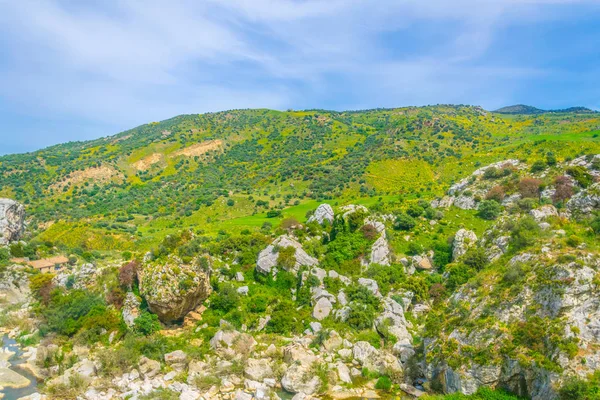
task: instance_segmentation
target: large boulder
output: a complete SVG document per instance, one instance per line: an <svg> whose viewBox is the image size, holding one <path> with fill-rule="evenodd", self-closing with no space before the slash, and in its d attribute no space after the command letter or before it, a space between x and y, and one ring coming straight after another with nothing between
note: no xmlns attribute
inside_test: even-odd
<svg viewBox="0 0 600 400"><path fill-rule="evenodd" d="M332 208L329 204L325 204L325 203L318 206L313 215L308 219L308 223L315 221L320 224L324 224L324 221L328 221L330 224L333 223L334 217L334 213Z"/></svg>
<svg viewBox="0 0 600 400"><path fill-rule="evenodd" d="M11 199L1 198L0 201L0 245L5 245L14 241L19 240L24 230L25 210L23 205Z"/></svg>
<svg viewBox="0 0 600 400"><path fill-rule="evenodd" d="M140 292L147 302L150 310L157 315L161 321L167 323L180 320L189 312L197 307L210 295L211 291L209 272L199 266L185 264L177 257L171 256L164 262L148 263L138 271L140 286Z"/></svg>
<svg viewBox="0 0 600 400"><path fill-rule="evenodd" d="M390 251L387 239L384 232L375 242L372 247L370 257L369 264L376 264L388 266L390 265Z"/></svg>
<svg viewBox="0 0 600 400"><path fill-rule="evenodd" d="M259 253L257 261L256 270L260 273L265 274L269 274L278 263L279 249L284 248L291 247L295 249L295 263L292 269L293 271L297 271L302 266L306 266L311 267L317 265L318 261L316 258L312 257L305 252L301 244L296 239L289 235L283 235L279 237L271 244Z"/></svg>
<svg viewBox="0 0 600 400"><path fill-rule="evenodd" d="M557 209L552 205L544 205L536 209L534 209L530 211L530 215L537 221L542 221L549 217L555 217L559 215Z"/></svg>
<svg viewBox="0 0 600 400"><path fill-rule="evenodd" d="M465 229L460 229L455 235L453 243L453 250L452 257L454 261L461 257L466 253L469 248L476 244L477 240L477 237L475 233L469 230Z"/></svg>

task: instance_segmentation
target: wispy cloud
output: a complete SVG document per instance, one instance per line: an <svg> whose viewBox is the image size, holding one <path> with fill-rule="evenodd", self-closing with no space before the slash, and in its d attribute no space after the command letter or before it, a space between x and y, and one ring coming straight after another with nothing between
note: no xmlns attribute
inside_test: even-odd
<svg viewBox="0 0 600 400"><path fill-rule="evenodd" d="M284 108L293 107L353 108L448 102L479 103L491 107L519 100L524 86L533 82L552 82L565 68L545 61L546 54L531 54L532 58L500 57L512 45L515 53L542 40L544 34L527 31L528 38L520 44L517 32L532 26L543 32L560 23L600 14L598 0L399 0L305 0L187 0L131 2L112 0L100 2L72 2L64 0L41 0L36 2L0 1L0 104L9 105L2 117L27 122L27 117L52 120L74 119L80 126L91 125L117 129L178 114L233 108L258 107ZM60 132L49 132L57 142L63 139ZM593 41L599 37L597 30L585 39ZM582 35L572 31L574 42Z"/></svg>

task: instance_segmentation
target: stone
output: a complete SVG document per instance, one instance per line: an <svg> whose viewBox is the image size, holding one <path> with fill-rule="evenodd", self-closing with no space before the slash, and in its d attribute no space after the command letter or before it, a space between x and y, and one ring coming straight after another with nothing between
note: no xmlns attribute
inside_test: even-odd
<svg viewBox="0 0 600 400"><path fill-rule="evenodd" d="M470 210L475 209L477 208L477 204L474 198L467 196L463 195L459 196L455 199L453 204L457 207L464 210Z"/></svg>
<svg viewBox="0 0 600 400"><path fill-rule="evenodd" d="M325 318L329 316L332 310L333 306L329 299L325 297L323 297L318 300L313 309L312 315L315 319L319 320L323 320Z"/></svg>
<svg viewBox="0 0 600 400"><path fill-rule="evenodd" d="M556 208L552 205L544 205L539 208L531 210L530 214L535 220L539 222L544 220L549 217L556 217L558 216L558 212Z"/></svg>
<svg viewBox="0 0 600 400"><path fill-rule="evenodd" d="M348 304L348 301L347 296L343 290L340 290L338 293L337 297L338 303L342 306L344 306Z"/></svg>
<svg viewBox="0 0 600 400"><path fill-rule="evenodd" d="M165 263L153 264L147 263L137 272L140 283L140 292L147 302L150 310L157 315L162 322L168 323L182 319L189 312L197 308L212 292L209 273L199 266L185 264L178 258L171 255ZM183 286L181 282L188 282ZM160 286L155 282L161 282Z"/></svg>
<svg viewBox="0 0 600 400"><path fill-rule="evenodd" d="M336 365L338 377L341 382L350 384L351 382L352 384L352 379L350 374L350 370L347 365L342 362L338 362Z"/></svg>
<svg viewBox="0 0 600 400"><path fill-rule="evenodd" d="M329 332L329 334L328 338L324 340L322 344L324 348L327 352L332 352L342 347L343 343L343 340L339 334L334 330L333 330Z"/></svg>
<svg viewBox="0 0 600 400"><path fill-rule="evenodd" d="M327 276L327 272L323 269L315 267L310 272L311 274L315 276L322 282L325 277Z"/></svg>
<svg viewBox="0 0 600 400"><path fill-rule="evenodd" d="M323 203L319 205L313 214L308 220L308 223L315 221L320 224L322 224L327 220L330 224L333 223L334 217L334 213L332 207L328 204Z"/></svg>
<svg viewBox="0 0 600 400"><path fill-rule="evenodd" d="M274 374L271 365L270 361L267 359L257 359L249 358L247 361L245 370L244 371L244 376L249 379L256 381L262 381L266 378L271 378Z"/></svg>
<svg viewBox="0 0 600 400"><path fill-rule="evenodd" d="M245 280L244 276L241 272L237 272L235 276L236 281L241 282L243 282Z"/></svg>
<svg viewBox="0 0 600 400"><path fill-rule="evenodd" d="M431 259L426 255L416 255L412 257L413 264L416 269L428 271L433 270L433 265Z"/></svg>
<svg viewBox="0 0 600 400"><path fill-rule="evenodd" d="M5 388L13 388L17 389L27 387L31 383L30 380L16 372L8 368L0 368L0 387Z"/></svg>
<svg viewBox="0 0 600 400"><path fill-rule="evenodd" d="M218 355L233 357L241 357L251 352L255 347L257 343L251 335L245 333L241 333L233 330L219 330L210 341L211 348L216 351Z"/></svg>
<svg viewBox="0 0 600 400"><path fill-rule="evenodd" d="M271 273L272 269L277 266L277 261L279 253L277 249L279 248L292 247L295 249L295 264L291 272L296 272L300 267L305 266L312 267L318 264L318 260L305 252L301 244L296 239L289 235L283 235L279 237L271 244L259 253L256 266L256 271L263 274L267 274Z"/></svg>
<svg viewBox="0 0 600 400"><path fill-rule="evenodd" d="M569 211L576 214L590 214L591 212L600 208L600 181L583 190L576 194L567 202L566 206Z"/></svg>
<svg viewBox="0 0 600 400"><path fill-rule="evenodd" d="M150 379L156 376L160 372L161 366L160 362L148 358L144 356L142 356L139 361L138 366L140 374L146 379Z"/></svg>
<svg viewBox="0 0 600 400"><path fill-rule="evenodd" d="M466 253L469 248L476 244L477 240L477 237L475 233L469 230L463 228L458 231L455 235L453 242L453 248L452 257L454 261L461 257Z"/></svg>
<svg viewBox="0 0 600 400"><path fill-rule="evenodd" d="M24 231L25 225L25 210L23 205L11 199L4 198L0 198L0 245L6 245L11 242L18 241L21 237Z"/></svg>
<svg viewBox="0 0 600 400"><path fill-rule="evenodd" d="M358 284L365 287L375 295L380 296L379 288L377 283L375 280L371 279L363 278L359 278L358 280Z"/></svg>
<svg viewBox="0 0 600 400"><path fill-rule="evenodd" d="M170 353L164 354L165 363L170 366L177 371L182 371L185 367L187 363L188 358L186 353L181 350L177 350Z"/></svg>
<svg viewBox="0 0 600 400"><path fill-rule="evenodd" d="M235 400L252 400L253 398L254 397L250 394L246 393L241 390L237 390L233 398Z"/></svg>
<svg viewBox="0 0 600 400"><path fill-rule="evenodd" d="M372 247L369 261L369 265L376 264L388 266L390 265L390 251L388 242L384 233L376 240Z"/></svg>
<svg viewBox="0 0 600 400"><path fill-rule="evenodd" d="M313 333L318 333L320 330L321 332L322 327L321 323L314 321L312 323L311 321L309 325Z"/></svg>
<svg viewBox="0 0 600 400"><path fill-rule="evenodd" d="M140 309L139 309L141 302L133 292L128 292L126 295L121 312L122 312L122 316L125 323L130 328L134 326L134 322L136 318L140 315Z"/></svg>
<svg viewBox="0 0 600 400"><path fill-rule="evenodd" d="M244 286L237 288L237 293L244 296L248 295L249 291L249 290L248 286Z"/></svg>
<svg viewBox="0 0 600 400"><path fill-rule="evenodd" d="M433 200L431 203L432 208L441 208L446 209L451 207L454 203L455 198L450 196L445 196L442 198Z"/></svg>
<svg viewBox="0 0 600 400"><path fill-rule="evenodd" d="M282 387L287 391L291 393L303 393L307 395L311 395L317 392L321 384L319 377L315 376L310 373L311 369L311 365L301 364L292 364L286 371L281 380Z"/></svg>

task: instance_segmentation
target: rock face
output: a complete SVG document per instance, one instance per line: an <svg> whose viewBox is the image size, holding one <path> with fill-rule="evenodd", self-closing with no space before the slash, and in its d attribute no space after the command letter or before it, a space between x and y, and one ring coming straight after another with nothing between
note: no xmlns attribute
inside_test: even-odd
<svg viewBox="0 0 600 400"><path fill-rule="evenodd" d="M567 203L567 207L570 212L577 214L588 214L595 210L600 209L600 183L595 183L587 189L582 191L578 193L570 199Z"/></svg>
<svg viewBox="0 0 600 400"><path fill-rule="evenodd" d="M168 323L182 319L187 313L200 305L211 293L209 273L198 266L185 265L176 257L171 256L165 263L147 264L139 270L138 275L140 286L140 292L146 300L151 311L156 314L162 322Z"/></svg>
<svg viewBox="0 0 600 400"><path fill-rule="evenodd" d="M266 274L271 273L272 269L277 266L277 262L279 254L278 248L294 247L295 251L295 264L293 270L296 271L302 266L306 266L311 267L317 265L318 261L316 258L312 257L306 253L299 242L294 238L288 235L282 235L271 244L259 253L256 268L259 273Z"/></svg>
<svg viewBox="0 0 600 400"><path fill-rule="evenodd" d="M390 252L388 243L384 232L375 242L372 247L370 256L370 260L369 264L377 264L389 266L390 264Z"/></svg>
<svg viewBox="0 0 600 400"><path fill-rule="evenodd" d="M21 204L11 199L2 198L0 201L0 245L5 245L13 241L19 240L24 230L25 210Z"/></svg>
<svg viewBox="0 0 600 400"><path fill-rule="evenodd" d="M470 247L474 245L477 241L477 237L475 233L469 230L465 229L460 229L455 235L453 243L453 251L452 255L453 260L456 260L465 254Z"/></svg>
<svg viewBox="0 0 600 400"><path fill-rule="evenodd" d="M141 303L133 292L128 292L125 298L125 300L121 311L123 319L125 323L128 327L133 327L135 319L139 316L139 307Z"/></svg>
<svg viewBox="0 0 600 400"><path fill-rule="evenodd" d="M325 223L323 222L327 220L330 224L333 223L334 217L334 213L332 207L328 204L320 204L317 208L312 216L308 219L308 223L315 221L321 224Z"/></svg>

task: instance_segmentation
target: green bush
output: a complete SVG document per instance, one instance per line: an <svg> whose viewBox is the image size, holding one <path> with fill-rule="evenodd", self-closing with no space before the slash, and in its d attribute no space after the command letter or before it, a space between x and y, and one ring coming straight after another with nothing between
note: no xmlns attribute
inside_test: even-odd
<svg viewBox="0 0 600 400"><path fill-rule="evenodd" d="M450 291L454 291L454 290L468 281L471 277L475 275L475 270L470 267L466 265L461 263L452 265L447 268L448 276L446 286Z"/></svg>
<svg viewBox="0 0 600 400"><path fill-rule="evenodd" d="M134 321L133 331L141 335L147 336L159 331L161 329L161 325L158 319L158 316L147 311L143 311Z"/></svg>
<svg viewBox="0 0 600 400"><path fill-rule="evenodd" d="M238 306L240 302L240 297L235 288L231 285L224 285L219 288L218 292L211 298L210 307L215 310L222 311L224 314L232 310Z"/></svg>
<svg viewBox="0 0 600 400"><path fill-rule="evenodd" d="M283 301L276 306L271 315L271 318L265 330L269 333L274 333L283 335L287 335L298 332L300 330L301 326L295 317L298 314L293 303L287 301Z"/></svg>
<svg viewBox="0 0 600 400"><path fill-rule="evenodd" d="M484 200L480 202L478 209L478 215L482 218L488 220L495 220L500 214L502 210L501 205L497 201L493 200Z"/></svg>
<svg viewBox="0 0 600 400"><path fill-rule="evenodd" d="M559 390L559 396L561 400L600 400L600 371L596 371L595 373L589 376L587 381L574 377L565 382Z"/></svg>
<svg viewBox="0 0 600 400"><path fill-rule="evenodd" d="M416 225L416 222L414 218L406 214L401 213L397 216L395 221L394 224L394 229L396 230L405 231L409 231L413 229Z"/></svg>
<svg viewBox="0 0 600 400"><path fill-rule="evenodd" d="M532 245L538 237L540 232L540 228L536 221L532 217L528 216L521 219L512 227L511 232L511 246L514 251L520 250Z"/></svg>
<svg viewBox="0 0 600 400"><path fill-rule="evenodd" d="M388 391L391 390L392 385L392 381L391 380L388 376L380 376L375 385L375 389L380 390Z"/></svg>
<svg viewBox="0 0 600 400"><path fill-rule="evenodd" d="M594 180L592 175L590 175L584 167L580 166L573 166L566 169L567 174L574 178L582 187L586 188L592 184Z"/></svg>
<svg viewBox="0 0 600 400"><path fill-rule="evenodd" d="M475 269L475 270L479 271L486 267L489 263L487 255L485 250L481 247L475 247L468 250L463 257L462 262L468 266Z"/></svg>

